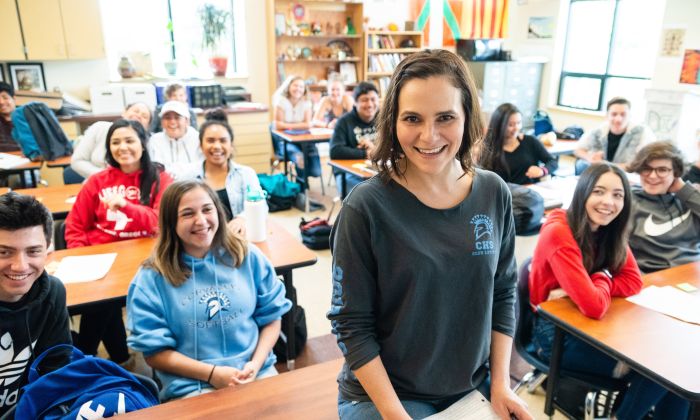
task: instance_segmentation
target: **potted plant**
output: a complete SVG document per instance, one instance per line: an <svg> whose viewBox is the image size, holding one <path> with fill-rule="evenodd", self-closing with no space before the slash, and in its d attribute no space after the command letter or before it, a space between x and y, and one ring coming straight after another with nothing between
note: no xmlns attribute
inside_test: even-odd
<svg viewBox="0 0 700 420"><path fill-rule="evenodd" d="M205 4L199 11L199 16L201 21L203 34L202 39L202 44L203 48L209 50L211 54L209 61L212 69L216 76L225 76L228 60L227 56L220 51L219 48L221 42L228 31L230 19L230 13L211 4Z"/></svg>

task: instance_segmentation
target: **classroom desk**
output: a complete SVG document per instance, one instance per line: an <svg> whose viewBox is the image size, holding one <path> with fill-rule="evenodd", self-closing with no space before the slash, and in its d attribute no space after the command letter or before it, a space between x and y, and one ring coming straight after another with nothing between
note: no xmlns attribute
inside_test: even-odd
<svg viewBox="0 0 700 420"><path fill-rule="evenodd" d="M29 171L31 175L32 182L32 186L36 186L38 183L38 181L35 170L40 170L42 166L43 161L30 161L21 165L6 169L0 169L0 176L6 176L18 174L20 179L21 184L23 188L28 188L24 174L25 171ZM13 151L11 152L3 152L5 153L14 155L24 157L23 153L20 151Z"/></svg>
<svg viewBox="0 0 700 420"><path fill-rule="evenodd" d="M60 167L61 168L66 168L64 167L70 166L72 156L63 156L49 161L45 161L47 167L52 168Z"/></svg>
<svg viewBox="0 0 700 420"><path fill-rule="evenodd" d="M377 174L377 171L366 164L367 160L365 159L337 159L329 161L329 165L343 174L341 186L339 186L341 199L344 199L347 194L346 190L347 188L347 182L346 178L348 174L364 179L368 179Z"/></svg>
<svg viewBox="0 0 700 420"><path fill-rule="evenodd" d="M76 197L80 190L83 184L71 184L67 185L22 189L13 190L17 193L27 195L33 196L47 207L55 219L65 218L73 206L73 202L67 202L68 199Z"/></svg>
<svg viewBox="0 0 700 420"><path fill-rule="evenodd" d="M601 321L584 317L569 298L562 298L539 304L539 314L556 325L548 380L545 413L551 416L553 412L553 395L557 386L564 332L571 334L612 357L626 363L639 373L692 402L693 406L692 420L700 417L700 365L698 361L700 346L700 325L686 323L629 302L622 298L614 298L608 311ZM652 285L662 286L688 282L700 288L700 261L642 276L645 286Z"/></svg>
<svg viewBox="0 0 700 420"><path fill-rule="evenodd" d="M286 143L293 144L301 147L303 152L306 153L304 145L312 145L318 143L330 141L333 133L315 134L302 134L294 135L286 133L284 130L272 130L272 134L277 136ZM285 176L288 172L288 165L289 158L287 149L285 145L283 153ZM304 180L307 186L308 185L306 178ZM306 162L306 155L305 160Z"/></svg>
<svg viewBox="0 0 700 420"><path fill-rule="evenodd" d="M565 140L559 139L551 146L545 146L546 150L554 157L558 157L562 155L573 155L575 149L577 148L578 140Z"/></svg>
<svg viewBox="0 0 700 420"><path fill-rule="evenodd" d="M57 251L50 254L47 262L58 261L66 256L88 255L114 252L118 254L108 274L102 279L91 282L66 284L67 298L67 305L71 314L79 313L89 305L97 302L119 300L124 303L129 285L142 262L149 257L156 240L152 238L143 238ZM283 277L287 297L292 303L292 314L297 304L297 297L293 285L292 269L316 264L317 255L307 248L302 243L273 220L268 218L268 240L256 244L272 263L277 274ZM295 342L293 316L287 316L283 328L288 340L288 350L293 349ZM287 364L291 371L294 367L294 359L289 357Z"/></svg>
<svg viewBox="0 0 700 420"><path fill-rule="evenodd" d="M337 405L338 391L336 378L344 359L337 359L331 361L307 367L243 385L228 388L186 399L176 400L150 408L123 415L125 419L157 419L176 418L181 420L190 419L272 419L289 420L296 419L315 420L338 419Z"/></svg>

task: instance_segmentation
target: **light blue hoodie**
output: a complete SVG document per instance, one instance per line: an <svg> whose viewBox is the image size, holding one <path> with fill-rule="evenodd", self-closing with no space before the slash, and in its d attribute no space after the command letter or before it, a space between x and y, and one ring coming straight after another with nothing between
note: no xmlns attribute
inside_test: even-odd
<svg viewBox="0 0 700 420"><path fill-rule="evenodd" d="M248 253L239 268L232 268L230 255L221 250L216 258L211 251L202 260L183 253L184 262L193 272L181 287L173 287L161 274L150 268L141 268L130 285L127 300L127 327L131 332L127 342L133 350L141 352L147 357L167 349L172 349L194 359L208 363L241 369L251 358L258 342L260 328L278 319L291 308L291 302L285 298L285 290L282 282L276 277L274 267L258 248L250 243ZM207 383L162 372L158 372L163 384L161 399L180 397L202 388L211 386ZM277 359L271 352L260 371L273 365Z"/></svg>

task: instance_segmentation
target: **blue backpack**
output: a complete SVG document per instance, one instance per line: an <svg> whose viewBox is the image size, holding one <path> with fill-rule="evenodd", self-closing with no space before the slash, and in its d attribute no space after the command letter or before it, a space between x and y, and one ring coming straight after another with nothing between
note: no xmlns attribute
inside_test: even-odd
<svg viewBox="0 0 700 420"><path fill-rule="evenodd" d="M551 120L548 114L545 111L539 110L533 115L534 127L534 132L535 136L539 136L541 134L550 132L555 130Z"/></svg>
<svg viewBox="0 0 700 420"><path fill-rule="evenodd" d="M86 356L79 350L71 345L61 344L46 350L32 363L29 373L29 383L24 388L15 412L15 419L94 419L105 418L153 406L159 404L156 396L133 375L112 361L90 356ZM56 349L71 350L70 362L57 370L41 375L37 369L42 360Z"/></svg>

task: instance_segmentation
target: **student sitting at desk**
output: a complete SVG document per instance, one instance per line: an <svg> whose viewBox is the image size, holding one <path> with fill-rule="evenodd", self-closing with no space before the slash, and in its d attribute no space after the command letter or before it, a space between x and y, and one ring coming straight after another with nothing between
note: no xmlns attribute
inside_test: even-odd
<svg viewBox="0 0 700 420"><path fill-rule="evenodd" d="M12 119L11 117L16 108L16 104L14 98L14 88L8 83L0 81L0 152L21 151L20 146L12 136L13 126Z"/></svg>
<svg viewBox="0 0 700 420"><path fill-rule="evenodd" d="M490 397L491 404L501 419L532 419L524 403L510 390L509 363L515 324L514 309L516 270L514 255L515 234L509 190L504 182L492 173L473 167L470 149L482 134L475 84L465 64L457 55L444 50L426 50L410 55L397 66L378 118L378 145L373 157L381 175L358 185L346 199L332 231L333 265L333 298L328 316L346 361L338 378L340 419L422 418L442 410L476 388Z"/></svg>
<svg viewBox="0 0 700 420"><path fill-rule="evenodd" d="M639 269L627 242L626 227L630 217L631 197L629 184L623 171L613 163L601 162L587 168L578 181L569 210L558 209L551 212L540 231L540 235L531 263L529 283L530 301L534 307L545 301L568 295L584 315L596 319L602 318L608 310L612 297L626 297L639 293L642 285ZM682 399L633 372L625 378L631 385L615 415L620 419L640 419L655 405L660 419L683 419L678 415L688 408ZM621 365L617 361L578 339L565 334L561 368L579 372L608 377L621 377L624 373ZM536 315L533 333L533 342L540 356L548 360L551 356L555 326L550 322Z"/></svg>
<svg viewBox="0 0 700 420"><path fill-rule="evenodd" d="M481 156L479 161L483 168L495 172L507 182L518 184L530 184L538 182L543 177L554 172L558 166L557 161L536 138L522 133L522 115L516 106L509 103L504 103L495 110L491 117L484 143L481 148Z"/></svg>
<svg viewBox="0 0 700 420"><path fill-rule="evenodd" d="M689 183L684 182L681 178L683 171L683 160L681 152L669 142L654 142L642 148L631 163L629 169L640 175L641 187L632 189L632 210L630 246L642 271L648 273L691 262L700 260L700 192Z"/></svg>
<svg viewBox="0 0 700 420"><path fill-rule="evenodd" d="M373 83L363 81L356 86L353 93L355 104L352 110L339 119L330 142L330 159L369 159L375 149L376 129L376 117L379 111L379 98L377 88ZM363 179L346 173L346 185L348 192ZM342 172L337 171L335 175L338 186L342 185Z"/></svg>
<svg viewBox="0 0 700 420"><path fill-rule="evenodd" d="M334 128L340 117L352 110L354 104L352 98L345 94L345 86L341 80L333 80L327 85L328 95L322 98L318 108L313 118L313 126L320 127Z"/></svg>
<svg viewBox="0 0 700 420"><path fill-rule="evenodd" d="M268 376L276 375L274 355L271 351L280 334L281 316L291 308L291 302L285 298L284 284L277 279L274 267L256 247L226 227L224 211L213 190L206 184L196 181L179 181L170 186L164 194L159 221L162 228L152 256L137 273L130 286L127 299L127 320L130 332L129 345L135 351L143 352L146 362L157 371L163 383L161 395L164 399L184 397L249 382Z"/></svg>
<svg viewBox="0 0 700 420"><path fill-rule="evenodd" d="M179 83L171 83L165 88L164 93L167 102L172 101L177 101L183 103L188 106L189 114L189 124L194 130L198 129L196 114L189 106L187 91L185 87ZM150 126L146 126L151 133L156 133L164 130L162 129L160 113L164 104L160 104L156 109L155 115Z"/></svg>
<svg viewBox="0 0 700 420"><path fill-rule="evenodd" d="M189 173L185 175L182 179L198 179L205 182L216 191L217 195L221 201L229 227L245 237L245 220L243 216L244 204L248 188L253 191L260 191L261 187L256 173L252 168L233 162L233 129L228 125L226 113L220 109L209 111L206 116L206 120L202 126L199 135L201 148L204 155L204 161L193 165Z"/></svg>
<svg viewBox="0 0 700 420"><path fill-rule="evenodd" d="M275 113L273 126L277 130L307 130L311 127L312 115L312 105L308 97L308 90L303 79L297 76L290 76L273 95L273 101ZM295 163L297 170L303 172L306 162L301 148L294 144L286 143L273 134L273 141L276 154L284 155L284 147L286 147L287 154ZM310 175L321 174L320 161L314 145L304 145L309 149L305 153L310 156L309 162L313 165L310 169ZM303 176L302 172L297 175Z"/></svg>
<svg viewBox="0 0 700 420"><path fill-rule="evenodd" d="M187 170L188 165L201 161L203 157L199 146L198 131L189 125L190 117L187 105L178 101L169 101L164 104L159 114L162 120L164 131L153 134L148 142L148 148L152 161L160 163L165 166L166 170L174 176Z"/></svg>
<svg viewBox="0 0 700 420"><path fill-rule="evenodd" d="M86 179L92 175L105 169L107 165L105 158L106 154L106 150L105 146L107 133L113 122L105 121L98 121L90 126L78 142L73 152L71 159L71 169L81 177ZM127 106L121 116L124 119L138 121L146 129L148 128L152 117L152 113L149 107L145 103L137 102Z"/></svg>
<svg viewBox="0 0 700 420"><path fill-rule="evenodd" d="M53 223L50 212L33 197L10 192L0 196L0 418L17 403L21 387L27 384L29 368L36 357L48 349L59 344L70 344L71 340L66 305L66 291L60 280L47 274L45 270L47 251L53 232ZM63 360L61 355L51 359L51 367L60 367Z"/></svg>
<svg viewBox="0 0 700 420"><path fill-rule="evenodd" d="M158 211L162 194L172 180L160 164L152 163L146 146L147 138L144 128L139 122L127 120L116 120L108 130L106 142L108 168L90 177L80 191L75 203L66 220L65 238L68 248L72 248L137 238L154 236L158 229ZM100 340L104 342L111 359L118 363L125 363L129 358L121 311L121 304L101 305L99 311L82 314L80 334L76 344L85 354L95 354Z"/></svg>
<svg viewBox="0 0 700 420"><path fill-rule="evenodd" d="M631 103L626 98L616 97L608 100L607 107L606 122L600 127L592 131L586 131L579 141L574 154L577 158L575 171L576 175L580 174L592 163L603 161L613 162L624 170L634 157L637 151L646 144L656 140L653 132L647 127L643 125L633 125L630 121L630 115Z"/></svg>

